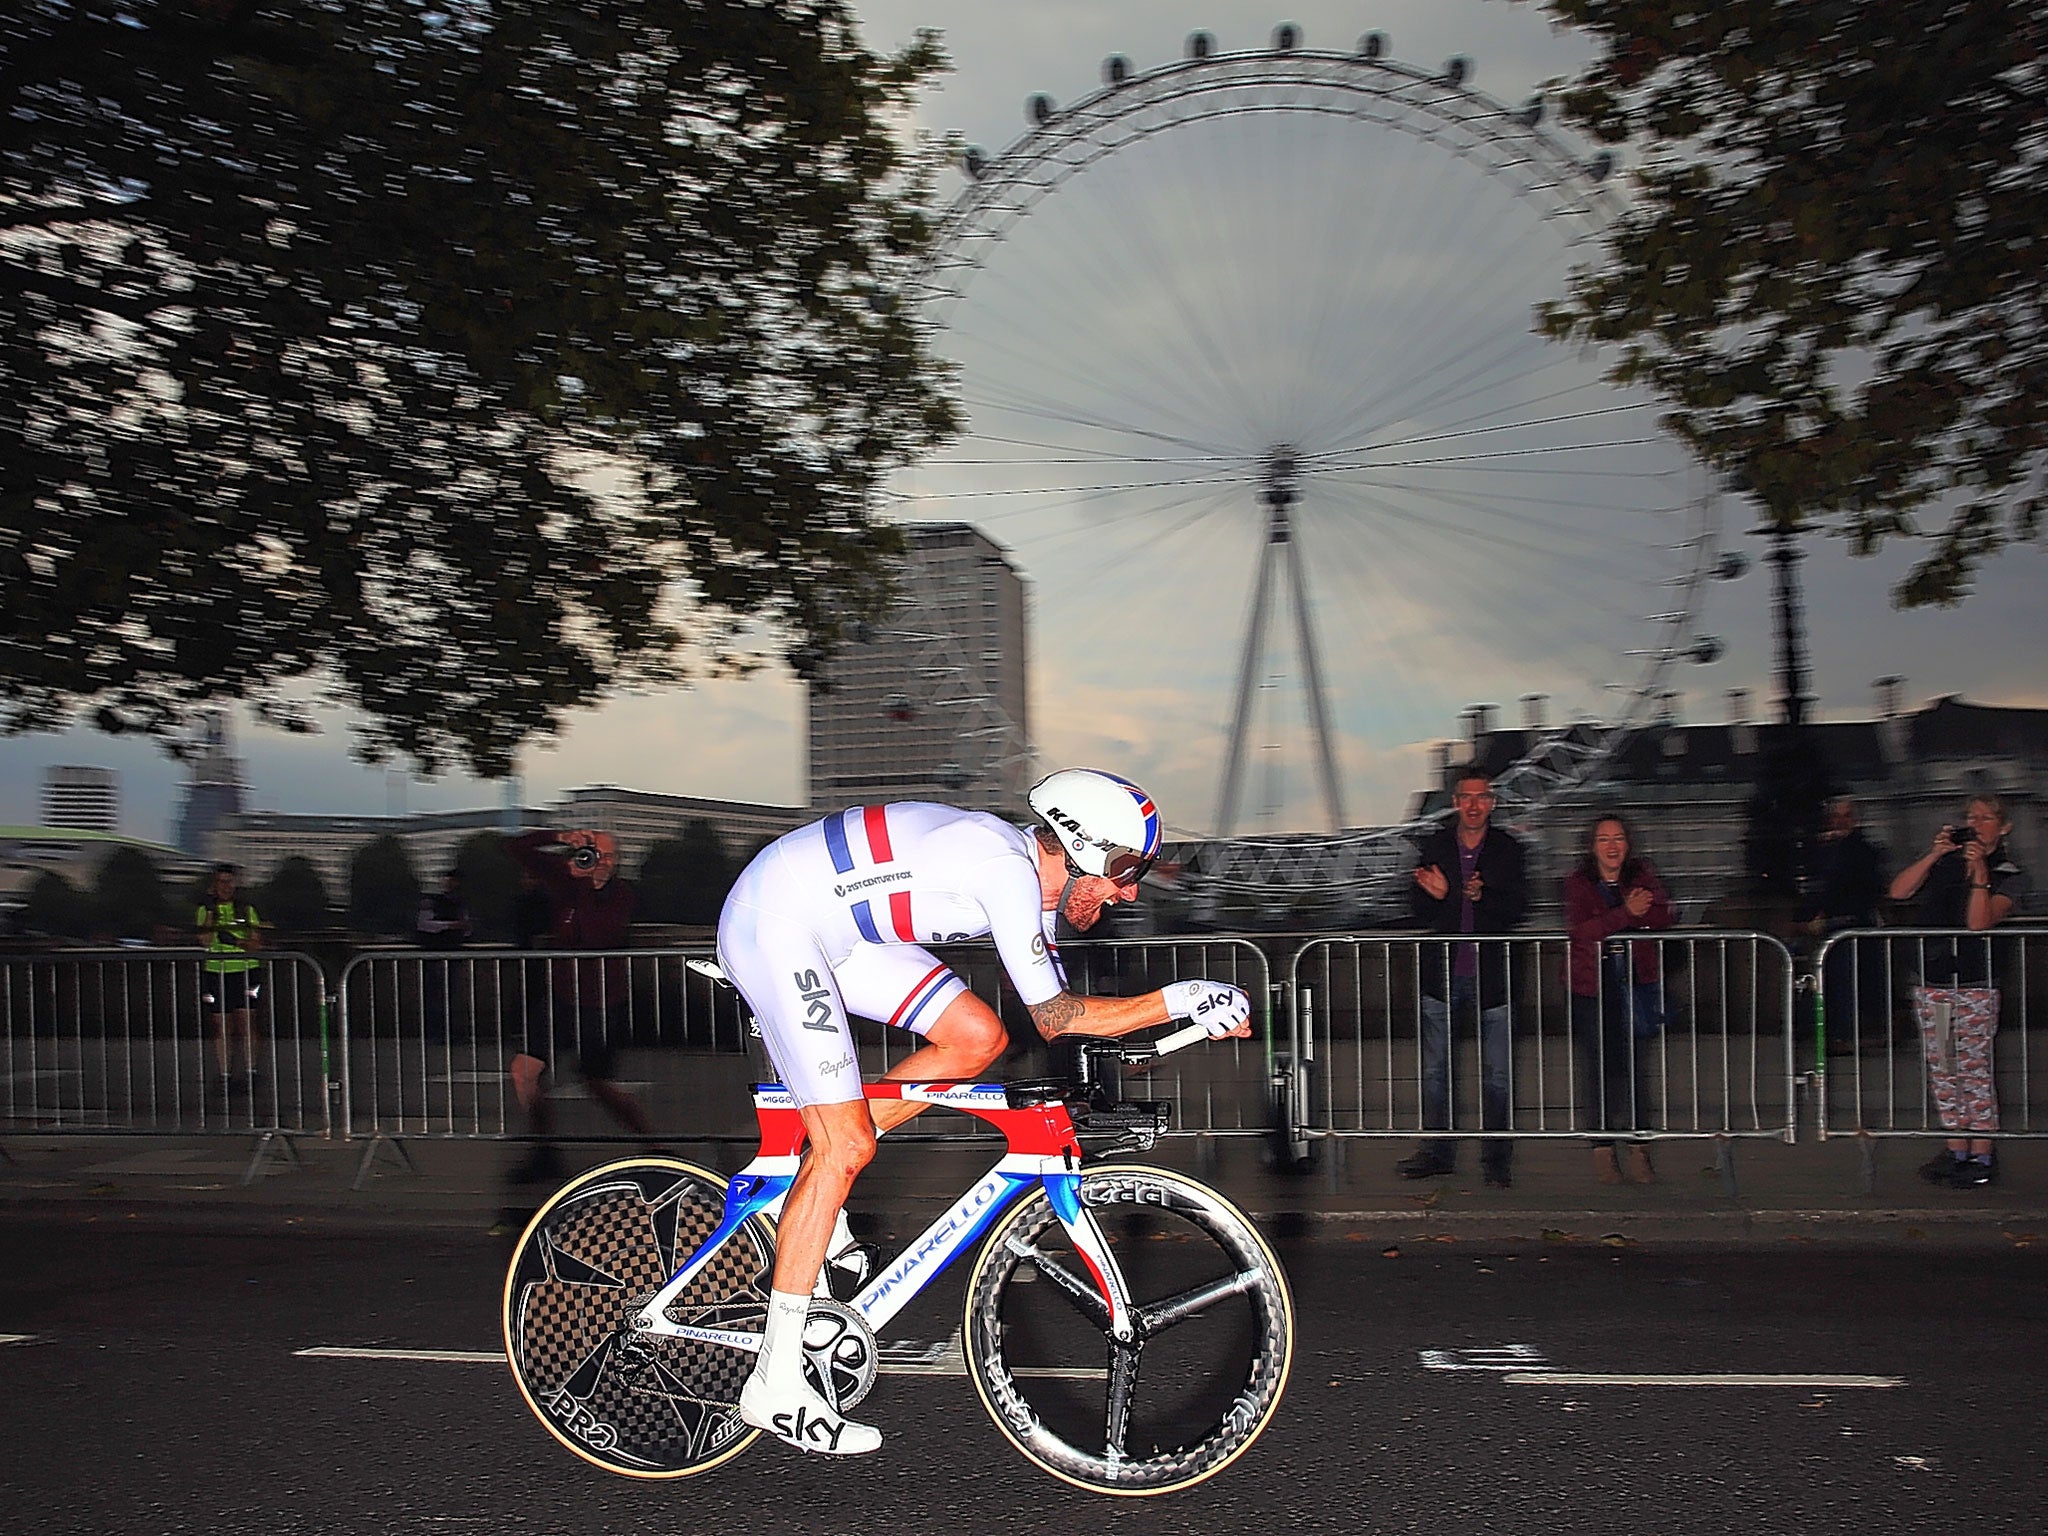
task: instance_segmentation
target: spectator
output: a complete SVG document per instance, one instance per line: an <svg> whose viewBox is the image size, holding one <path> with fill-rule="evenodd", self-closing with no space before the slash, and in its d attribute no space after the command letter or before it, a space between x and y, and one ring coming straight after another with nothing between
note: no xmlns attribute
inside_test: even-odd
<svg viewBox="0 0 2048 1536"><path fill-rule="evenodd" d="M1985 1187L1997 1178L1992 1137L2000 1126L1993 1063L1993 1039L1997 1031L2000 993L1994 984L1990 940L1933 939L1924 944L1921 984L1914 989L1913 1001L1936 1105L1943 1127L1951 1133L1944 1149L1920 1169L1924 1178L1960 1188ZM1942 825L1927 853L1893 878L1889 895L1900 902L1918 896L1920 926L1981 932L1998 925L2024 906L2029 883L2005 845L2012 826L2000 797L1983 794L1969 800L1963 826Z"/></svg>
<svg viewBox="0 0 2048 1536"><path fill-rule="evenodd" d="M553 924L549 936L552 948L569 950L621 951L628 946L638 900L632 885L617 876L617 846L610 833L580 828L558 834L542 830L515 837L506 846L552 901ZM545 962L552 977L547 1001L553 1056L574 1052L588 1090L620 1124L644 1139L651 1137L651 1125L640 1103L615 1079L619 1051L627 1042L629 995L625 955L610 952L601 958ZM549 1063L534 1053L535 1040L530 1037L510 1065L515 1093L539 1141L530 1156L512 1172L515 1182L544 1182L558 1178L562 1169L560 1154L550 1141L555 1118L544 1080Z"/></svg>
<svg viewBox="0 0 2048 1536"><path fill-rule="evenodd" d="M414 939L422 950L443 951L464 947L471 933L471 916L461 893L462 877L459 869L451 867L443 874L440 891L423 894L416 917ZM424 1030L428 1040L443 1040L449 1036L448 1002L449 964L446 960L422 961L421 989Z"/></svg>
<svg viewBox="0 0 2048 1536"><path fill-rule="evenodd" d="M1634 853L1631 830L1619 814L1601 814L1589 829L1587 851L1563 883L1565 917L1570 939L1568 963L1572 1032L1579 1058L1583 1097L1589 1122L1601 1131L1646 1129L1650 1116L1646 1042L1662 1030L1660 943L1620 939L1625 931L1668 929L1675 919L1669 897L1650 862ZM1592 1141L1596 1177L1604 1184L1619 1184L1625 1176L1611 1137ZM1655 1179L1647 1147L1634 1141L1627 1150L1627 1179L1645 1185Z"/></svg>
<svg viewBox="0 0 2048 1536"><path fill-rule="evenodd" d="M1853 799L1841 795L1826 806L1812 886L1795 914L1795 924L1801 936L1817 945L1832 933L1877 927L1879 905L1885 895L1885 852L1861 831ZM1888 1038L1890 998L1881 944L1846 941L1828 949L1823 986L1828 1050L1853 1051L1857 1036L1867 1027L1880 1039Z"/></svg>
<svg viewBox="0 0 2048 1536"><path fill-rule="evenodd" d="M1509 946L1465 943L1422 947L1418 953L1421 1021L1421 1099L1424 1130L1444 1131L1452 1127L1452 1020L1478 1015L1483 1129L1502 1130L1510 1128L1512 1035L1509 1011ZM1518 838L1489 824L1496 800L1489 777L1474 765L1458 769L1453 779L1454 821L1421 839L1410 895L1413 913L1433 931L1441 933L1503 933L1520 925L1526 909L1525 856ZM1396 1167L1402 1177L1416 1179L1452 1173L1455 1166L1454 1143L1445 1136L1427 1139ZM1512 1141L1498 1136L1484 1141L1481 1159L1486 1182L1504 1188L1511 1184Z"/></svg>
<svg viewBox="0 0 2048 1536"><path fill-rule="evenodd" d="M210 875L206 902L197 908L195 926L199 942L209 953L202 966L204 1007L212 1020L217 1072L216 1085L223 1096L250 1091L261 1061L249 1011L261 992L256 973L261 962L252 957L262 946L259 918L253 906L238 898L238 869L230 863L217 864Z"/></svg>
<svg viewBox="0 0 2048 1536"><path fill-rule="evenodd" d="M512 940L518 950L531 951L548 947L555 923L554 904L546 888L528 869L519 867L519 886L510 909ZM522 1042L545 1039L550 962L531 959L520 962L516 994L514 999ZM530 1043L521 1043L519 1053L537 1054ZM509 1031L513 1026L513 1020L507 1016L504 1026Z"/></svg>

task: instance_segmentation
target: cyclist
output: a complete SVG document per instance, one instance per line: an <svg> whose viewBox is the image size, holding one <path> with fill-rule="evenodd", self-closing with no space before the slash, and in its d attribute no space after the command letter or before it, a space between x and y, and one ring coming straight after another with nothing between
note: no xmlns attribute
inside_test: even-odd
<svg viewBox="0 0 2048 1536"><path fill-rule="evenodd" d="M808 1386L803 1373L802 1335L811 1297L827 1257L852 1247L842 1208L852 1183L873 1156L875 1137L922 1112L922 1103L865 1099L848 1014L909 1028L924 1044L885 1074L891 1080L971 1080L1004 1052L1008 1035L993 1010L923 946L988 935L1041 1036L1119 1036L1176 1019L1200 1020L1213 1038L1249 1036L1250 999L1233 985L1186 979L1137 997L1082 997L1069 991L1053 938L1058 917L1084 932L1111 906L1132 900L1163 844L1160 817L1145 792L1112 773L1069 768L1040 781L1027 797L1038 824L1024 829L987 814L918 801L852 808L797 829L764 848L740 875L720 914L718 960L755 1014L771 1060L798 1104L810 1145L780 1215L769 1308L760 1354L738 1402L743 1420L802 1450L844 1455L876 1450L880 1432L846 1419Z"/></svg>

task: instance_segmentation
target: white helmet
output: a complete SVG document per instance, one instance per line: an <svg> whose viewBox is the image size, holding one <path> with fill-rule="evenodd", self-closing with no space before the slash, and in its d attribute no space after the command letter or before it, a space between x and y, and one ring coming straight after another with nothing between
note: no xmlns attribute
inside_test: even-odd
<svg viewBox="0 0 2048 1536"><path fill-rule="evenodd" d="M1101 876L1132 885L1142 878L1159 854L1164 836L1154 802L1140 787L1112 774L1094 769L1065 769L1052 774L1033 787L1028 796L1030 807L1055 836L1071 868L1081 874Z"/></svg>

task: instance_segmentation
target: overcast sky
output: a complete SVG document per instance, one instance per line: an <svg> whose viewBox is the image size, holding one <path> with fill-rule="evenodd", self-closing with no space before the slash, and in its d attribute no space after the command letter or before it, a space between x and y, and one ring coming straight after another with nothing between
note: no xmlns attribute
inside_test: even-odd
<svg viewBox="0 0 2048 1536"><path fill-rule="evenodd" d="M971 435L898 481L897 516L977 521L1014 552L1033 588L1033 730L1047 764L1092 761L1142 777L1178 828L1213 825L1224 735L1264 524L1256 476L1266 446L1293 443L1329 473L1304 478L1296 519L1352 822L1396 815L1434 739L1454 734L1461 707L1545 691L1564 713L1632 686L1685 552L1673 549L1696 486L1643 412L1593 383L1598 365L1526 337L1530 305L1560 288L1572 257L1547 221L1441 146L1361 123L1287 124L1250 117L1169 130L1107 157L1063 186L1003 239L952 310L947 351L961 364ZM1365 31L1386 32L1391 57L1427 70L1468 55L1476 89L1513 106L1586 52L1529 6L1497 0L1378 0L1374 4L1028 0L870 0L857 8L874 47L900 46L922 25L941 30L954 70L922 107L921 124L999 153L1023 135L1032 92L1069 105L1097 90L1111 53L1145 71L1178 59L1196 27L1225 51L1265 47L1277 22L1298 23L1308 48L1352 51ZM1826 717L1866 716L1874 677L1903 674L1911 701L1957 691L1981 702L2045 705L2040 549L2007 553L1960 610L1895 613L1886 594L1909 562L1903 549L1862 561L1819 539L1804 566L1815 688ZM522 763L529 803L582 783L797 804L804 796L801 691L766 677L607 705ZM461 778L425 783L352 763L343 719L319 738L285 738L240 725L252 802L268 810L357 813L497 804L501 790ZM178 771L147 745L75 732L0 742L0 823L33 822L45 765L95 763L121 772L126 832L164 838L176 806ZM1769 588L1763 569L1707 591L1697 626L1727 642L1720 662L1673 673L1690 718L1725 719L1725 689L1750 688L1762 712L1772 692ZM1274 826L1307 824L1317 814L1304 752L1299 655L1276 641L1261 679L1248 802L1263 802ZM1720 546L1761 553L1734 507L1725 511ZM1429 460L1410 447L1394 474L1384 446L1429 439Z"/></svg>

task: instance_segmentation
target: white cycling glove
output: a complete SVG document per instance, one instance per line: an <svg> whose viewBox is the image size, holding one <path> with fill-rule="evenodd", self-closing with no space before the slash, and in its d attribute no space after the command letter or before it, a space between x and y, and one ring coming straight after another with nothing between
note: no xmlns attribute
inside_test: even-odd
<svg viewBox="0 0 2048 1536"><path fill-rule="evenodd" d="M1237 986L1203 980L1186 980L1170 983L1161 990L1170 1017L1201 1023L1211 1039L1222 1039L1251 1016L1251 999Z"/></svg>

